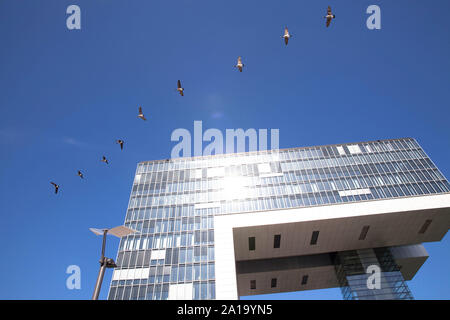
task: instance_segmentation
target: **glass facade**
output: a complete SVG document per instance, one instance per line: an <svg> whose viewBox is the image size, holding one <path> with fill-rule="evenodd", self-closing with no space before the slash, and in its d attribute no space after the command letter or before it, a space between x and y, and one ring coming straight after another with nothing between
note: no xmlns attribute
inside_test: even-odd
<svg viewBox="0 0 450 320"><path fill-rule="evenodd" d="M389 248L377 248L370 249L347 251L341 252L334 254L334 261L337 276L343 296L345 300L413 300L413 297L405 281L398 265L392 255ZM375 279L375 270L367 274L367 269L374 266L378 267L379 276L377 280L372 280L371 277ZM374 286L373 288L368 289L368 282ZM378 280L379 288L375 287Z"/></svg>
<svg viewBox="0 0 450 320"><path fill-rule="evenodd" d="M414 139L406 138L370 142L219 155L144 162L138 164L125 220L125 225L140 232L121 239L116 261L117 265L110 288L109 299L211 299L215 299L214 248L214 215L261 211L403 197L450 192L450 185Z"/></svg>

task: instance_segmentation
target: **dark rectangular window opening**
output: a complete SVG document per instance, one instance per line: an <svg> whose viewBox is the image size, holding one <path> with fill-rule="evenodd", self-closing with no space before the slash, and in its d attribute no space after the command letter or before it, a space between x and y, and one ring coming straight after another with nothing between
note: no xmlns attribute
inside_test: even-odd
<svg viewBox="0 0 450 320"><path fill-rule="evenodd" d="M277 278L272 278L271 281L271 288L275 288L277 285Z"/></svg>
<svg viewBox="0 0 450 320"><path fill-rule="evenodd" d="M281 235L275 235L274 238L274 248L280 248L281 239Z"/></svg>
<svg viewBox="0 0 450 320"><path fill-rule="evenodd" d="M254 251L255 249L255 237L250 237L248 238L249 242L249 249L250 251Z"/></svg>
<svg viewBox="0 0 450 320"><path fill-rule="evenodd" d="M256 280L251 280L250 283L250 289L256 289Z"/></svg>
<svg viewBox="0 0 450 320"><path fill-rule="evenodd" d="M301 285L306 285L308 280L308 275L304 275L302 278Z"/></svg>
<svg viewBox="0 0 450 320"><path fill-rule="evenodd" d="M433 220L426 220L425 222L419 231L419 234L424 234L428 228L432 221Z"/></svg>
<svg viewBox="0 0 450 320"><path fill-rule="evenodd" d="M310 245L314 245L317 244L319 233L319 231L313 231L311 239Z"/></svg>
<svg viewBox="0 0 450 320"><path fill-rule="evenodd" d="M366 237L369 229L371 227L369 226L364 226L362 229L361 233L359 237L359 240L365 240Z"/></svg>

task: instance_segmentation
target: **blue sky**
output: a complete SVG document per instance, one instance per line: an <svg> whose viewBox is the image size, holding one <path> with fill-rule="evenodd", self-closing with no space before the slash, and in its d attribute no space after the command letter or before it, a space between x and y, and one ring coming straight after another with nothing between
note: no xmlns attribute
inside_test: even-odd
<svg viewBox="0 0 450 320"><path fill-rule="evenodd" d="M2 256L0 266L0 299L89 299L96 279L101 238L89 232L88 227L110 227L123 223L136 165L139 161L168 158L174 143L170 141L171 132L178 127L193 130L193 120L203 120L203 128L279 129L281 148L406 137L415 137L446 177L450 177L450 133L448 129L450 69L450 27L444 15L450 11L450 1L401 0L395 1L365 0L253 1L187 0L183 1L53 0L0 0L0 148L0 203ZM417 299L450 299L450 242L448 234L440 243L425 244L431 256L409 285ZM274 299L341 299L340 290L334 289L269 296ZM382 29L371 31L366 28L366 9L371 3L381 6ZM80 5L82 30L67 30L65 9L72 4ZM66 290L66 267L73 264L81 266L81 290ZM336 18L327 30L324 17L328 5L332 5ZM118 240L109 238L107 255L115 259ZM286 24L293 36L287 48L280 37ZM244 72L240 74L234 67L237 56L243 56ZM107 272L100 298L106 298L111 272ZM182 80L186 96L180 97L175 91L177 79ZM137 120L137 106L141 104L149 121ZM61 184L61 192L55 197L49 181ZM120 138L127 142L123 153L113 141ZM85 181L75 176L78 168L85 172ZM99 160L105 154L111 162L108 167Z"/></svg>

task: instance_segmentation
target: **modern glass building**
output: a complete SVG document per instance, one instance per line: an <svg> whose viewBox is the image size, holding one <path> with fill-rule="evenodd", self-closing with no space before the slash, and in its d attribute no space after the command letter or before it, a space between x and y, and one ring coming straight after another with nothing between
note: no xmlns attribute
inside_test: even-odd
<svg viewBox="0 0 450 320"><path fill-rule="evenodd" d="M414 276L428 257L421 243L441 240L450 226L450 184L414 139L406 138L356 143L286 149L142 162L138 164L124 224L139 232L121 239L108 298L120 300L133 299L236 299L244 295L341 287L345 299L411 299L412 295L405 282ZM379 270L381 287L372 288L368 281ZM373 265L374 273L367 271Z"/></svg>

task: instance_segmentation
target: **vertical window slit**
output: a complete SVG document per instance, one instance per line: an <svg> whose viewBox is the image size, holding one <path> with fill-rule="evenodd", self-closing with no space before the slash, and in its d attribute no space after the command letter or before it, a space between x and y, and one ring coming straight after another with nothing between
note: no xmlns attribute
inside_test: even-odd
<svg viewBox="0 0 450 320"><path fill-rule="evenodd" d="M250 237L248 238L249 244L249 249L250 251L254 251L255 249L255 237Z"/></svg>
<svg viewBox="0 0 450 320"><path fill-rule="evenodd" d="M419 231L419 234L424 234L428 228L432 221L433 220L426 220L425 223L424 223Z"/></svg>
<svg viewBox="0 0 450 320"><path fill-rule="evenodd" d="M313 231L310 243L310 245L314 245L317 244L319 233L319 231Z"/></svg>
<svg viewBox="0 0 450 320"><path fill-rule="evenodd" d="M275 235L274 238L274 248L280 248L281 239L281 235Z"/></svg>
<svg viewBox="0 0 450 320"><path fill-rule="evenodd" d="M369 226L364 226L362 229L361 233L359 237L359 240L365 240L366 237L369 229L371 227Z"/></svg>

